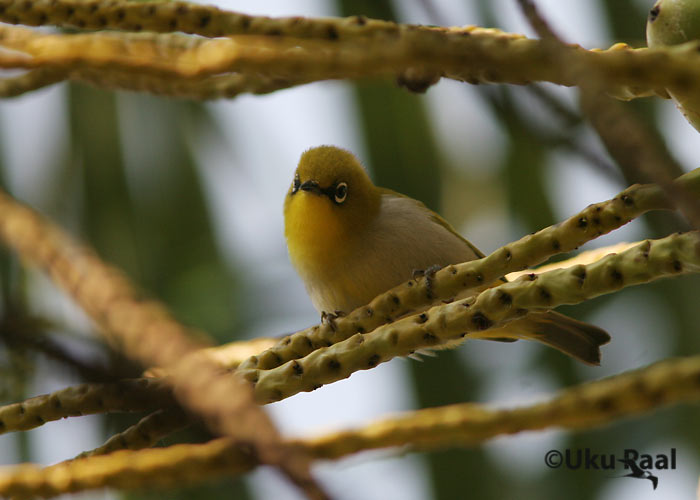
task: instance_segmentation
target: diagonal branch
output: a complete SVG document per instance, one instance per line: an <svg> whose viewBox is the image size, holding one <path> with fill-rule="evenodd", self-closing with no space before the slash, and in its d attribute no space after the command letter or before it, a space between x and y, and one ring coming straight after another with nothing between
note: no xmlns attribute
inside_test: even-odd
<svg viewBox="0 0 700 500"><path fill-rule="evenodd" d="M161 409L148 415L124 431L117 434L108 439L103 445L90 451L81 453L76 459L80 459L92 456L103 455L124 449L137 450L153 446L161 439L188 426L192 422L181 409Z"/></svg>
<svg viewBox="0 0 700 500"><path fill-rule="evenodd" d="M419 349L432 348L451 341L475 338L489 338L489 330L526 315L530 311L546 310L565 304L573 304L629 286L645 283L661 278L700 271L700 234L696 232L675 234L660 240L648 240L622 253L609 255L590 265L579 265L527 276L483 291L479 295L445 305L436 306L424 313L406 317L394 323L384 325L368 333L355 335L329 347L317 349L303 358L289 362L273 369L256 371L255 395L257 402L266 403L287 398L299 392L313 391L325 384L346 378L356 371L370 369L395 357L409 355Z"/></svg>
<svg viewBox="0 0 700 500"><path fill-rule="evenodd" d="M308 459L282 445L280 435L266 414L254 403L251 387L238 376L222 373L220 368L206 357L193 354L199 346L192 341L189 330L180 324L156 301L143 298L120 271L104 263L89 249L76 243L58 228L6 194L0 192L0 239L24 258L44 269L58 285L68 293L102 329L105 335L127 355L147 366L158 366L169 370L176 398L196 414L201 415L212 430L251 444L262 462L278 466L296 484L306 491L310 498L325 498L324 494L310 476Z"/></svg>
<svg viewBox="0 0 700 500"><path fill-rule="evenodd" d="M32 398L22 402L0 407L0 433L32 429L47 422L69 417L108 412L132 412L174 407L176 403L169 388L162 380L152 379L137 379L105 384L85 384L67 388L50 394Z"/></svg>

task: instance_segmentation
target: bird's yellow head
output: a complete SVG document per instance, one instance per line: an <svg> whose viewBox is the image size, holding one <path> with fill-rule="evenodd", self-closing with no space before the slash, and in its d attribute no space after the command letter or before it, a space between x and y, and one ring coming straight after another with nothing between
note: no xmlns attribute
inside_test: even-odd
<svg viewBox="0 0 700 500"><path fill-rule="evenodd" d="M362 230L379 212L381 197L380 190L375 187L357 158L348 151L332 146L321 146L307 150L302 155L284 203L285 231L290 256L297 269L310 265L323 265L325 259L333 258L345 250L350 251L354 242L361 234Z"/></svg>

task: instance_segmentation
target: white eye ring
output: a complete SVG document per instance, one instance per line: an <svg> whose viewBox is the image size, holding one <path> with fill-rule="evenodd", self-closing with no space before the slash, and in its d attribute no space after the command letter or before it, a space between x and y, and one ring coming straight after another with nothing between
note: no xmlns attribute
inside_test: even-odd
<svg viewBox="0 0 700 500"><path fill-rule="evenodd" d="M348 188L347 184L345 182L337 183L335 190L334 198L336 203L340 204L344 202L347 196Z"/></svg>

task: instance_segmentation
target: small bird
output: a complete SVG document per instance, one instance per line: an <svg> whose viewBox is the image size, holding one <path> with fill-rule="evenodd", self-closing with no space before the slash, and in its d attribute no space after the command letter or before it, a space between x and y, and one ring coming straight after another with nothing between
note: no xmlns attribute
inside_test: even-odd
<svg viewBox="0 0 700 500"><path fill-rule="evenodd" d="M332 146L320 146L303 152L284 203L285 235L291 262L302 279L313 304L322 316L348 313L368 303L376 296L412 278L416 271L433 269L476 259L484 256L476 247L457 233L445 220L416 200L393 191L375 186L356 157L348 151ZM479 338L509 342L522 338L536 340L553 347L585 363L597 365L600 361L599 347L610 340L609 334L599 328L551 311L531 313L500 328L479 332Z"/></svg>

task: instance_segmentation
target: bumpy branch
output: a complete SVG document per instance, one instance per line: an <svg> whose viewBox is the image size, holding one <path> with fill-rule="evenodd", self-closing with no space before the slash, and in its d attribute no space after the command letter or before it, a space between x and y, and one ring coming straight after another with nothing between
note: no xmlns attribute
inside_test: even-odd
<svg viewBox="0 0 700 500"><path fill-rule="evenodd" d="M440 446L465 446L475 445L499 435L556 427L576 429L590 428L657 408L700 398L700 356L663 361L645 368L567 389L549 401L526 407L510 409L497 409L477 404L461 404L420 410L377 422L356 430L349 430L288 443L304 450L314 458L335 459L365 450L399 446L419 449ZM73 461L46 468L28 464L8 468L0 473L0 494L26 498L37 496L45 497L103 487L124 488L175 486L225 475L243 474L256 466L254 458L235 446L230 439L222 438L203 445L190 444L136 451L121 451L108 455Z"/></svg>
<svg viewBox="0 0 700 500"><path fill-rule="evenodd" d="M370 304L334 321L307 329L284 338L274 347L259 355L253 356L241 364L239 371L249 380L254 381L259 377L258 371L272 369L292 360L306 356L315 349L332 345L359 333L369 332L380 326L412 311L423 307L437 300L448 300L462 292L492 283L504 275L533 266L556 254L570 251L599 236L618 228L647 211L662 209L669 209L673 206L657 185L636 185L628 188L610 200L592 205L562 222L526 236L497 250L485 258L448 267L438 272L432 280L409 281L375 298ZM700 198L700 168L679 177L676 181L678 187Z"/></svg>
<svg viewBox="0 0 700 500"><path fill-rule="evenodd" d="M369 449L407 445L419 448L429 448L460 445L474 445L503 434L513 434L527 430L540 430L552 427L575 429L591 428L623 417L642 413L663 406L700 399L700 356L667 360L645 368L567 389L551 400L528 407L509 409L492 409L483 405L466 403L437 408L419 410L408 415L371 424L364 428L327 435L303 443L313 449L313 457L330 459Z"/></svg>
<svg viewBox="0 0 700 500"><path fill-rule="evenodd" d="M0 239L26 259L45 269L55 282L71 295L102 329L110 340L117 345L129 356L148 366L153 365L169 369L176 397L193 412L202 416L213 431L232 436L254 446L262 462L279 466L295 484L306 490L310 498L326 497L310 477L307 459L284 447L276 429L265 413L254 403L251 387L235 374L222 373L220 368L205 356L196 354L197 346L190 338L190 331L173 319L163 306L154 300L145 300L133 287L124 274L102 262L93 252L73 241L55 226L0 191Z"/></svg>
<svg viewBox="0 0 700 500"><path fill-rule="evenodd" d="M47 35L19 28L5 27L0 30L3 45L25 54L3 54L0 66L16 68L50 68L80 79L80 71L109 68L123 77L112 79L111 84L127 81L126 75L162 75L180 79L205 78L232 72L256 75L268 82L233 86L253 91L260 91L323 79L397 76L408 88L425 89L442 76L473 83L491 82L524 84L536 81L546 81L569 86L584 83L585 72L571 73L560 67L542 42L496 30L473 27L444 28L397 24L358 17L344 19L260 18L224 12L214 8L184 4L162 3L133 4L129 3L6 1L0 19L31 24L75 25L87 28L119 28L167 32L179 30L210 36L230 35L226 38L200 38L184 35L148 33L107 33ZM700 88L700 55L693 44L655 49L635 49L619 44L607 50L587 50L569 44L564 49L564 58L568 63L595 71L609 94L626 99L654 94L666 96L665 87L688 91ZM211 86L205 89L189 86L185 94L201 98L225 96L232 88ZM154 91L159 83L166 89L165 81L150 81ZM137 88L144 83L133 83L126 88ZM99 84L99 78L82 76Z"/></svg>
<svg viewBox="0 0 700 500"><path fill-rule="evenodd" d="M124 489L134 489L142 487L165 487L192 483L223 475L233 475L248 471L257 464L251 455L236 448L231 439L221 438L203 445L197 444L177 445L166 448L156 448L136 451L122 450L109 454L73 460L43 468L28 463L0 471L0 495L19 499L41 497L46 498L63 494L98 488L109 487Z"/></svg>
<svg viewBox="0 0 700 500"><path fill-rule="evenodd" d="M190 422L186 414L179 409L161 409L143 418L124 431L113 436L101 446L93 450L81 453L76 459L99 455L103 455L124 449L136 450L145 448L155 445L160 439L188 426Z"/></svg>
<svg viewBox="0 0 700 500"><path fill-rule="evenodd" d="M35 397L22 402L0 407L0 433L31 429L52 421L68 417L107 412L126 412L152 410L176 406L175 401L169 388L163 381L154 379L139 379L137 380L127 380L106 384L86 384L67 388L48 395Z"/></svg>
<svg viewBox="0 0 700 500"><path fill-rule="evenodd" d="M346 378L356 371L370 368L398 356L406 356L419 349L432 347L461 338L488 338L490 329L524 316L531 310L549 309L565 304L574 304L628 286L644 283L661 278L700 270L700 235L696 232L676 234L660 240L649 240L620 254L612 254L588 266L581 265L528 276L483 291L478 296L435 307L422 314L409 316L394 323L382 326L366 334L356 334L348 339L326 348L320 348L301 359L295 360L273 369L255 371L255 399L262 403L277 401L303 391L312 391L325 384Z"/></svg>

